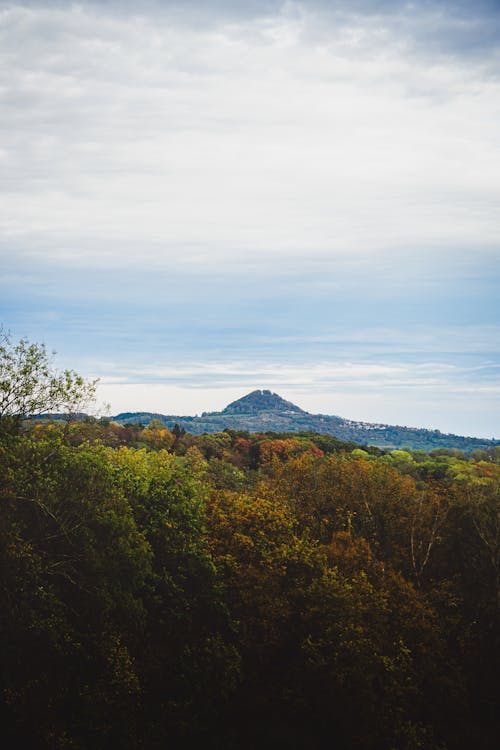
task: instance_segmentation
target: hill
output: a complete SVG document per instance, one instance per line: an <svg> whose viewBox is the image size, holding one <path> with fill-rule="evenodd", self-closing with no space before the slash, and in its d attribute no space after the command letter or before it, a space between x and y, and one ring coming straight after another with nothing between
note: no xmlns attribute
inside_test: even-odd
<svg viewBox="0 0 500 750"><path fill-rule="evenodd" d="M305 413L301 408L286 400L269 390L255 390L243 397L229 404L222 412L222 414L259 414L266 411L279 412L285 414Z"/></svg>
<svg viewBox="0 0 500 750"><path fill-rule="evenodd" d="M127 412L116 415L113 420L121 424L134 423L148 424L153 418L160 420L169 428L178 427L194 434L213 433L229 429L253 432L314 432L331 435L343 440L390 449L405 447L415 450L419 449L427 451L438 448L450 448L466 452L496 445L500 445L499 441L442 433L442 431L352 420L332 415L312 414L268 390L256 390L227 405L221 412L205 412L200 416L183 416L144 412Z"/></svg>

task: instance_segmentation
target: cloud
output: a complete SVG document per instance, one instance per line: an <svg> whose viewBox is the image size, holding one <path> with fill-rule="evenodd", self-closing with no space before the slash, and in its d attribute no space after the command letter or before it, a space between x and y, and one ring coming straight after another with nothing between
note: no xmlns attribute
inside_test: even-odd
<svg viewBox="0 0 500 750"><path fill-rule="evenodd" d="M2 229L5 250L28 258L49 257L61 265L85 264L111 269L116 263L164 268L181 263L211 267L215 261L231 264L271 257L278 263L307 255L321 258L391 256L410 246L425 254L465 247L497 248L500 187L498 116L500 82L486 75L482 63L456 57L430 61L408 44L409 17L417 21L415 27L454 24L439 11L397 10L393 4L375 4L367 17L362 3L355 14L344 6L332 14L321 4L254 4L244 18L231 13L227 3L214 4L211 26L191 24L175 4L132 16L118 12L114 3L73 6L11 6L2 12L2 122L0 133L5 181Z"/></svg>
<svg viewBox="0 0 500 750"><path fill-rule="evenodd" d="M461 360L447 358L436 352L433 358L422 354L417 360L401 351L389 358L381 349L375 357L358 351L359 358L349 360L344 351L341 356L327 360L316 357L309 361L292 360L288 358L260 358L236 359L189 360L169 362L167 356L160 362L158 357L135 364L117 363L95 360L86 364L94 375L104 374L105 391L118 386L127 386L126 392L145 394L148 384L153 387L152 393L167 393L173 389L192 392L194 405L200 403L200 394L223 392L218 397L218 402L238 390L251 390L262 387L298 394L317 411L327 412L328 407L333 408L336 393L347 395L363 394L365 399L371 394L376 410L378 399L382 402L397 396L402 403L409 400L409 404L425 398L448 400L497 397L500 390L499 376L500 358L486 356L469 358L463 355ZM418 411L407 405L406 410L415 412L414 423L418 423ZM142 409L135 396L135 406L129 405L130 409ZM337 403L336 412L349 416ZM209 403L204 409L213 408ZM496 405L492 412L498 413Z"/></svg>

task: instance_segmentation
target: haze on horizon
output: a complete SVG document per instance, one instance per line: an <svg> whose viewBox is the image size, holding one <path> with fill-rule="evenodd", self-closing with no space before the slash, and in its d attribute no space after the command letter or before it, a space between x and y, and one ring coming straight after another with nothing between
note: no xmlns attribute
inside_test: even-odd
<svg viewBox="0 0 500 750"><path fill-rule="evenodd" d="M460 434L499 438L500 404L500 8L497 2L357 0L291 2L210 0L126 2L0 2L0 321L15 337L26 336L58 351L58 364L101 379L99 399L109 402L112 413L145 410L178 415L217 410L255 388L268 388L309 411L368 421L427 427Z"/></svg>

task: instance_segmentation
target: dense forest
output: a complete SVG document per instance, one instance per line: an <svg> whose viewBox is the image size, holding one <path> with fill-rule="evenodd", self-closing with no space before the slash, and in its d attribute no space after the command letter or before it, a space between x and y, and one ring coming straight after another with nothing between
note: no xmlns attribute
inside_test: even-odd
<svg viewBox="0 0 500 750"><path fill-rule="evenodd" d="M183 748L199 746L226 749L269 747L356 750L493 750L500 734L498 681L500 642L500 449L492 448L467 456L455 450L389 452L345 443L329 435L225 432L197 436L153 421L147 427L92 420L37 422L6 408L0 418L1 688L2 734L7 747L56 748ZM71 372L51 382L54 400L69 386L80 387Z"/></svg>
<svg viewBox="0 0 500 750"><path fill-rule="evenodd" d="M147 428L90 422L27 424L20 430L4 430L0 446L2 608L1 612L3 733L10 745L58 748L125 748L186 747L195 743L222 748L265 746L363 748L494 748L499 734L498 694L500 587L500 452L483 452L470 459L445 450L432 454L359 449L324 435L255 435L233 432L196 436L153 424Z"/></svg>

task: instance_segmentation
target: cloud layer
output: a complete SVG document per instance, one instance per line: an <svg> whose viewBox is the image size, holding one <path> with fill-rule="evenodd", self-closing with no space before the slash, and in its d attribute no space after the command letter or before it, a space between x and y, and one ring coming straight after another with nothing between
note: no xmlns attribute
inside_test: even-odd
<svg viewBox="0 0 500 750"><path fill-rule="evenodd" d="M475 243L482 251L497 243L500 191L499 81L482 58L437 56L416 48L401 30L405 16L377 16L378 24L362 15L342 15L325 29L320 11L288 3L276 15L217 22L207 27L180 23L176 12L139 17L115 13L106 3L89 6L8 7L2 14L2 162L5 184L3 234L19 252L52 257L63 263L97 263L107 268L116 263L176 264L180 256L197 264L244 261L247 256L327 256L396 252L404 247L432 252ZM420 29L443 19L440 13L432 13L416 26Z"/></svg>

